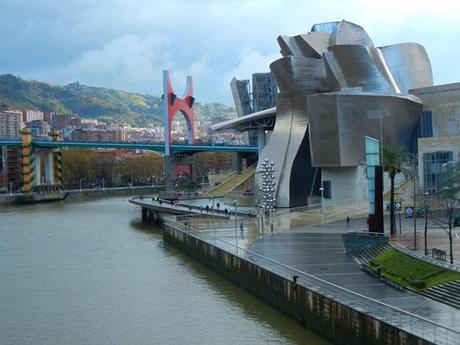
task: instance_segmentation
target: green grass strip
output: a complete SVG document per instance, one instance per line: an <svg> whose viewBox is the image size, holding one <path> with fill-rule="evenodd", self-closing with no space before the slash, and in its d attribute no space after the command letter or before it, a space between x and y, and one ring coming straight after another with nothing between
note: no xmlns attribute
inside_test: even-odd
<svg viewBox="0 0 460 345"><path fill-rule="evenodd" d="M382 275L386 278L394 281L404 286L419 289L427 288L450 282L456 280L460 280L460 273L448 270L422 261L402 253L395 249L391 248L379 255L373 260L369 264L374 271L380 268Z"/></svg>

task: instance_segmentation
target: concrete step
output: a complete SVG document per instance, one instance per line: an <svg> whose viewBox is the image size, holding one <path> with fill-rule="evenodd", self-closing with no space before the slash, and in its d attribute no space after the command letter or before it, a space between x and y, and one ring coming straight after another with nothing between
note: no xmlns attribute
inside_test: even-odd
<svg viewBox="0 0 460 345"><path fill-rule="evenodd" d="M450 301L433 294L428 293L424 291L419 291L412 289L407 289L409 290L425 297L439 302L450 306L455 308L460 309L460 304L453 302Z"/></svg>
<svg viewBox="0 0 460 345"><path fill-rule="evenodd" d="M427 289L427 291L431 291L442 294L446 294L445 295L454 299L458 299L460 302L460 291L459 289L450 287L448 284L443 284L445 285L442 285L434 287Z"/></svg>
<svg viewBox="0 0 460 345"><path fill-rule="evenodd" d="M446 300L460 305L460 298L458 297L454 297L451 293L440 290L436 290L433 288L431 288L424 291L424 292L428 294L433 295Z"/></svg>

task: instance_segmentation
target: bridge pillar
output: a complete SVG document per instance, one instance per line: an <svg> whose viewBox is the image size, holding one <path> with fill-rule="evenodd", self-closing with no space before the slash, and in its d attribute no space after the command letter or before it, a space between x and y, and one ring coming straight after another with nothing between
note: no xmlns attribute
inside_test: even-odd
<svg viewBox="0 0 460 345"><path fill-rule="evenodd" d="M234 167L234 169L237 173L241 173L242 171L245 167L243 167L243 161L244 157L242 153L238 152L237 152L234 157L233 163Z"/></svg>
<svg viewBox="0 0 460 345"><path fill-rule="evenodd" d="M164 168L165 186L166 192L170 192L174 191L173 179L175 178L175 163L176 163L173 156L166 156L165 154L164 159Z"/></svg>
<svg viewBox="0 0 460 345"><path fill-rule="evenodd" d="M45 174L45 183L48 184L54 185L55 184L54 165L54 156L53 151L49 151L45 153L45 157L46 157L44 162Z"/></svg>
<svg viewBox="0 0 460 345"><path fill-rule="evenodd" d="M35 185L41 185L42 181L41 176L41 163L42 155L40 151L36 149L35 150L34 159L34 163L35 181Z"/></svg>
<svg viewBox="0 0 460 345"><path fill-rule="evenodd" d="M163 101L164 123L165 156L170 156L171 136L171 127L173 118L177 112L181 112L186 120L188 131L188 144L194 144L194 113L193 106L195 99L193 96L193 84L191 75L186 77L186 89L183 98L179 98L174 92L171 84L169 70L163 70Z"/></svg>
<svg viewBox="0 0 460 345"><path fill-rule="evenodd" d="M53 152L53 168L55 184L59 186L61 188L63 183L62 164L62 152L58 149L54 149ZM53 129L51 133L52 140L55 141L59 141L61 140L58 131Z"/></svg>
<svg viewBox="0 0 460 345"><path fill-rule="evenodd" d="M35 177L34 174L34 162L32 142L32 135L30 129L26 129L26 128L21 131L22 137L22 149L21 147L22 153L22 175L23 191L25 194L29 194L33 192L34 182Z"/></svg>

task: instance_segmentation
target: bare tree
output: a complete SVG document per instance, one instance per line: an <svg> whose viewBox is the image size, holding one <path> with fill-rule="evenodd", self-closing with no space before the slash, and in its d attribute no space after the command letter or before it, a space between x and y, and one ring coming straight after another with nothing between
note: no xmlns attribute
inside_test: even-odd
<svg viewBox="0 0 460 345"><path fill-rule="evenodd" d="M425 220L424 229L424 251L425 255L428 255L428 242L427 238L428 228L428 215L433 206L434 202L434 201L430 193L427 192L426 191L420 199L420 203L424 209L424 216Z"/></svg>
<svg viewBox="0 0 460 345"><path fill-rule="evenodd" d="M447 233L449 240L449 245L450 261L453 265L453 242L452 244L453 236L454 220L458 210L460 190L460 161L456 164L453 162L449 162L443 165L445 170L437 189L437 195L439 200L440 206L444 214L443 220L432 216L433 221L437 224Z"/></svg>

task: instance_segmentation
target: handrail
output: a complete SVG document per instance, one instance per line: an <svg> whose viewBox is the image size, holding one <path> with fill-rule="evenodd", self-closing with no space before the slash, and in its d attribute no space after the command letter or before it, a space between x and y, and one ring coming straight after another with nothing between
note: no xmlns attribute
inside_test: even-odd
<svg viewBox="0 0 460 345"><path fill-rule="evenodd" d="M423 254L415 252L398 243L391 244L391 246L397 250L402 252L405 254L433 265L440 267L460 273L460 266L457 264L451 264L447 262L445 262L426 256Z"/></svg>
<svg viewBox="0 0 460 345"><path fill-rule="evenodd" d="M215 245L217 248L217 243L221 244L220 248L238 256L247 260L258 258L273 266L269 267L262 267L272 272L281 276L286 276L286 270L291 273L288 278L291 278L293 273L298 276L297 282L302 283L311 290L316 291L322 287L328 289L322 293L327 297L335 300L340 303L344 303L347 297L353 301L348 300L346 305L356 310L370 313L378 319L397 326L402 329L408 332L439 344L447 345L450 344L460 344L460 332L454 329L423 317L373 299L316 277L254 252L247 249L241 248L231 243L208 234L184 225L177 221L181 219L190 219L190 216L173 216L165 218L165 224L179 231L189 234L194 237ZM362 308L370 307L370 309L377 309L381 312L392 317L389 319L382 315ZM422 325L421 329L413 329L414 322L418 322ZM432 331L423 328L424 323L432 327ZM284 270L276 272L273 265ZM331 290L335 290L336 295L331 297ZM254 261L253 263L261 264ZM406 324L410 321L410 325Z"/></svg>

